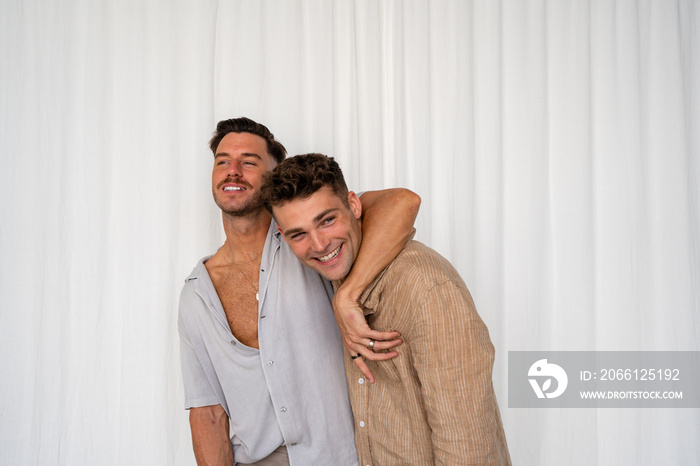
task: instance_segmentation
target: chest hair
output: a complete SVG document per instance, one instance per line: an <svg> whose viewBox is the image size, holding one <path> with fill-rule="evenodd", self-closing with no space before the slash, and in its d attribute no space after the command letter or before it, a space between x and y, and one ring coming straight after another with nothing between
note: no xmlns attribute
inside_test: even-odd
<svg viewBox="0 0 700 466"><path fill-rule="evenodd" d="M258 301L255 296L258 288L258 281L259 260L251 263L237 266L233 265L228 265L216 267L209 271L213 283L223 307L232 333L244 345L254 348L259 348L258 337Z"/></svg>

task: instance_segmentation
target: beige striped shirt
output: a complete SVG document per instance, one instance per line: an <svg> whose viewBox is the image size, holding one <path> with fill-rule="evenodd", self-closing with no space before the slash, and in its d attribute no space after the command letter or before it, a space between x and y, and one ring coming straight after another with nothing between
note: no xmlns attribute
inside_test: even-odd
<svg viewBox="0 0 700 466"><path fill-rule="evenodd" d="M492 371L495 352L485 325L477 313L468 289L452 265L433 250L416 241L411 241L399 255L362 295L360 301L370 326L377 330L397 330L404 343L398 347L399 356L389 361L367 363L376 380L375 384L368 383L347 354L345 365L355 423L355 438L361 465L425 465L438 464L461 465L509 465L510 461L506 440L492 383Z"/></svg>

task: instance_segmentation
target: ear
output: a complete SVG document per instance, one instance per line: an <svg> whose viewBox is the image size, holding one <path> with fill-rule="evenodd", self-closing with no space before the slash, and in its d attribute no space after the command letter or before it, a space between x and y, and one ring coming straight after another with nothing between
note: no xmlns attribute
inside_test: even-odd
<svg viewBox="0 0 700 466"><path fill-rule="evenodd" d="M350 209L355 217L357 219L361 218L362 214L362 205L360 200L354 192L350 191L348 194L348 200Z"/></svg>

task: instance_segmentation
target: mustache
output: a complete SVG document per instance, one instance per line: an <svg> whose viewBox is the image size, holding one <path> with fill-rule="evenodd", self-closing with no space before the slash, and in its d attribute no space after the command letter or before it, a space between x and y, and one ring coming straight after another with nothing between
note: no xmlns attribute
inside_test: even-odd
<svg viewBox="0 0 700 466"><path fill-rule="evenodd" d="M227 177L226 179L221 182L217 185L217 189L219 189L224 185L228 183L233 183L241 185L245 187L246 188L251 188L252 186L248 183L244 181L237 177Z"/></svg>

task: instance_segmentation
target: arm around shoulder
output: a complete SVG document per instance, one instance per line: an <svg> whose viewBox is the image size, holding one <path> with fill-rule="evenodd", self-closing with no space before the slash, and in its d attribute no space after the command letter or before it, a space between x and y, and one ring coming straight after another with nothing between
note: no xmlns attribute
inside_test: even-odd
<svg viewBox="0 0 700 466"><path fill-rule="evenodd" d="M356 259L351 270L340 288L351 293L356 300L367 286L371 284L378 274L394 260L412 236L421 201L420 197L408 189L400 188L372 191L363 193L360 199L362 204L362 243Z"/></svg>
<svg viewBox="0 0 700 466"><path fill-rule="evenodd" d="M376 332L369 327L357 302L362 293L374 280L398 255L413 235L413 227L421 202L420 196L407 189L397 188L384 190L364 192L360 198L362 205L362 243L356 259L350 272L336 292L333 301L333 307L344 344L352 354L360 354L369 360L383 360L398 356L396 352L375 352L367 348L371 340L376 340L375 350L388 350L401 343L397 332ZM354 362L372 383L373 377L362 358L357 358Z"/></svg>

